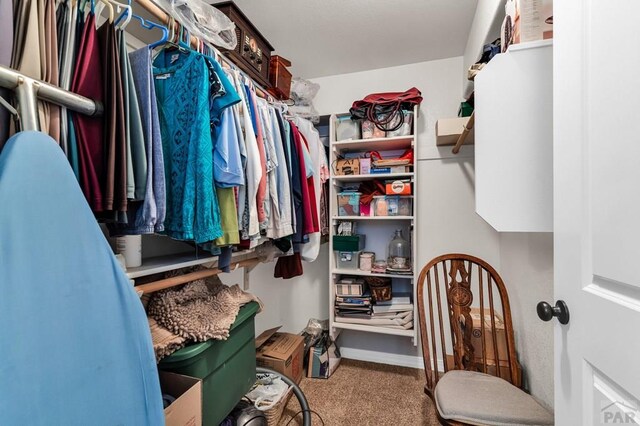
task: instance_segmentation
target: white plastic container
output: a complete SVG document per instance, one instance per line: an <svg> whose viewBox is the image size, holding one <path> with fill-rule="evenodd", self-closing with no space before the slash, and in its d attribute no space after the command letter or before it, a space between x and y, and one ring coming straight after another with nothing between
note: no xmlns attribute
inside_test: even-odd
<svg viewBox="0 0 640 426"><path fill-rule="evenodd" d="M338 141L359 139L361 138L360 125L360 121L354 121L348 116L346 116L337 118L336 131L336 140Z"/></svg>
<svg viewBox="0 0 640 426"><path fill-rule="evenodd" d="M138 267L142 265L142 246L141 235L133 235L129 236L116 237L116 252L124 256L126 268Z"/></svg>

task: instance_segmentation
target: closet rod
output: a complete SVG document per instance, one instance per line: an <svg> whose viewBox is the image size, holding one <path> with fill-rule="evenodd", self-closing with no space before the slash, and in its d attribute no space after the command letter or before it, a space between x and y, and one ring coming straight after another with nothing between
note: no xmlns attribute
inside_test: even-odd
<svg viewBox="0 0 640 426"><path fill-rule="evenodd" d="M151 0L136 0L137 5L138 4L157 19L162 24L167 26L170 25L171 19L170 15L166 13L163 9L158 6ZM252 79L251 80L255 88L256 94L265 99L272 99L272 97L257 83ZM197 37L190 35L190 43L192 47L197 48L199 47L200 41ZM235 67L236 65L231 62L226 58L221 55L221 62L229 67Z"/></svg>
<svg viewBox="0 0 640 426"><path fill-rule="evenodd" d="M458 153L461 147L464 143L468 135L474 126L475 118L475 110L469 118L465 126L463 126L463 131L459 137L455 145L452 150L453 155Z"/></svg>
<svg viewBox="0 0 640 426"><path fill-rule="evenodd" d="M224 272L217 268L212 268L198 271L160 280L145 284L135 286L135 290L141 290L144 294L158 291L187 283L196 280L216 275ZM231 269L234 269L238 267L251 267L256 265L261 262L255 259L249 259L230 264Z"/></svg>
<svg viewBox="0 0 640 426"><path fill-rule="evenodd" d="M40 130L39 125L37 103L37 98L46 101L62 106L79 113L90 116L102 114L103 108L100 103L60 88L42 81L33 79L10 68L0 65L0 86L15 91L22 130Z"/></svg>

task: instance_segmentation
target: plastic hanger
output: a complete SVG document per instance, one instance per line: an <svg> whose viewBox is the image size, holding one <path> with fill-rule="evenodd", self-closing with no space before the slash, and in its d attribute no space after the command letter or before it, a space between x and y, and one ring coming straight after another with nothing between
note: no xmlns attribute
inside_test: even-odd
<svg viewBox="0 0 640 426"><path fill-rule="evenodd" d="M102 7L100 7L96 13L96 16L100 15L104 7L108 8L109 14L109 23L113 23L114 21L115 16L114 9L111 3L107 0L98 0L100 3ZM94 0L92 0L92 11L95 11L95 7Z"/></svg>
<svg viewBox="0 0 640 426"><path fill-rule="evenodd" d="M168 42L169 36L169 30L164 26L153 22L148 20L145 21L142 17L131 13L130 19L134 19L138 21L143 28L151 30L151 29L156 28L160 29L162 31L163 35L161 39L153 43L149 44L149 49L152 49L156 47L164 44Z"/></svg>
<svg viewBox="0 0 640 426"><path fill-rule="evenodd" d="M128 4L124 4L117 2L113 0L109 0L112 4L116 6L118 14L124 8L124 12L120 14L113 24L120 29L124 29L129 23L132 17L132 11L131 0L128 0ZM124 19L124 22L121 21Z"/></svg>

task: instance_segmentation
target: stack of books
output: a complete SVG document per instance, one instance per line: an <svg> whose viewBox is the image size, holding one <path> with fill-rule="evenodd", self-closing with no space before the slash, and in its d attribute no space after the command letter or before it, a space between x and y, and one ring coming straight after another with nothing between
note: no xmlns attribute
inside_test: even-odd
<svg viewBox="0 0 640 426"><path fill-rule="evenodd" d="M372 298L370 292L367 291L358 296L336 296L335 301L336 316L343 317L359 317L363 316L367 317L372 315Z"/></svg>
<svg viewBox="0 0 640 426"><path fill-rule="evenodd" d="M359 324L364 324L379 327L385 327L397 329L413 329L413 304L409 293L399 293L390 300L379 302L372 304L370 296L368 297L368 304L364 305L367 302L363 302L359 309L353 309L349 306L344 305L345 302L341 302L339 307L338 299L344 300L353 298L342 298L336 297L336 321Z"/></svg>

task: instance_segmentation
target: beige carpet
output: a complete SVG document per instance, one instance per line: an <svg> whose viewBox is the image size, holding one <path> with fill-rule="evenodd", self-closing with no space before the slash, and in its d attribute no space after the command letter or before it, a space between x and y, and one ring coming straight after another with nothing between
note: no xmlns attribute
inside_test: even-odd
<svg viewBox="0 0 640 426"><path fill-rule="evenodd" d="M439 425L433 403L424 393L425 378L422 370L349 360L344 360L333 375L328 380L303 378L301 386L312 409L322 416L325 425L330 426L386 426ZM297 399L293 395L281 419L280 426L284 426L300 408ZM302 415L299 414L289 425L302 425ZM317 416L313 415L313 426L322 424Z"/></svg>

